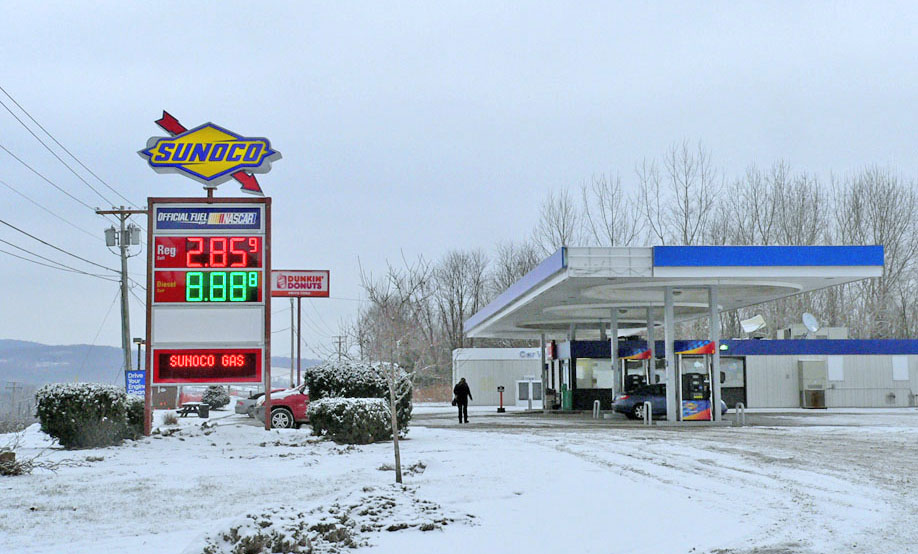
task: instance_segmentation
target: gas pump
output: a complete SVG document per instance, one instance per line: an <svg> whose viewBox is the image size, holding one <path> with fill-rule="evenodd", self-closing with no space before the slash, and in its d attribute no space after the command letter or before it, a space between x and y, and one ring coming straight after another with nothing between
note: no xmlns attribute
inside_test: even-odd
<svg viewBox="0 0 918 554"><path fill-rule="evenodd" d="M710 377L711 355L705 354L699 357L694 357L683 359L680 355L681 383L681 393L680 398L682 406L682 420L712 420L711 403L711 384ZM691 361L691 365L687 367L685 362Z"/></svg>
<svg viewBox="0 0 918 554"><path fill-rule="evenodd" d="M623 369L622 373L623 377L623 392L629 393L646 383L648 360L638 359L639 360L627 359L621 359Z"/></svg>

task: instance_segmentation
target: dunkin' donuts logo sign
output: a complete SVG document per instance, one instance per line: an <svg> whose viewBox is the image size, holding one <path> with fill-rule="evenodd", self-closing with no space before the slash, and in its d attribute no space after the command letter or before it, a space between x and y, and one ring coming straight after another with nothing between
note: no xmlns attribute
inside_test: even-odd
<svg viewBox="0 0 918 554"><path fill-rule="evenodd" d="M272 297L329 297L329 271L325 270L272 270Z"/></svg>

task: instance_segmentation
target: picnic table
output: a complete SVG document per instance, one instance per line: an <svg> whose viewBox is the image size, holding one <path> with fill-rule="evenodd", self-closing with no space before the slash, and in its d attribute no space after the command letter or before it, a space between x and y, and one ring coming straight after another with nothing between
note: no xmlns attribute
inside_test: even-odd
<svg viewBox="0 0 918 554"><path fill-rule="evenodd" d="M195 414L202 418L209 418L209 405L203 402L186 402L181 405L178 412L178 417L186 417L190 414Z"/></svg>

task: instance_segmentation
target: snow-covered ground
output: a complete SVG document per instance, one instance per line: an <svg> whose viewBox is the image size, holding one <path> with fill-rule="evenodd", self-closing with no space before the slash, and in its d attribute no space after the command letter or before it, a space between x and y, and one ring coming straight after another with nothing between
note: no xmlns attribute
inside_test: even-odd
<svg viewBox="0 0 918 554"><path fill-rule="evenodd" d="M546 417L513 412L499 416L490 409L471 409L472 424L458 426L450 406L419 406L408 439L401 442L406 486L393 486L391 443L346 447L311 437L307 429L266 432L247 417L216 411L205 427L200 418L181 419L178 426L158 426L166 433L112 448L72 451L59 450L34 425L25 432L20 457L46 450L42 459L71 462L54 472L38 470L30 476L0 477L0 552L151 552L228 552L229 544L248 532L310 538L318 551L342 551L413 552L714 552L725 553L918 552L918 409L751 413L754 427L648 428L574 416ZM0 446L12 438L0 434Z"/></svg>

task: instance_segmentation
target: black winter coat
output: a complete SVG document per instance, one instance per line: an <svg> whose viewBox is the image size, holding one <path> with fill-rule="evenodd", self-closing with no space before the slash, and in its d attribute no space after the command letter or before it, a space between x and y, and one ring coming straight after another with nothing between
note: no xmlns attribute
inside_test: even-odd
<svg viewBox="0 0 918 554"><path fill-rule="evenodd" d="M457 403L462 404L466 404L472 397L468 384L465 382L460 382L455 386L453 391L456 398Z"/></svg>

